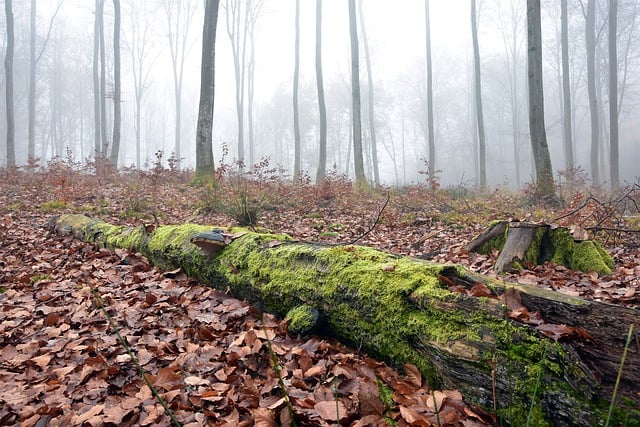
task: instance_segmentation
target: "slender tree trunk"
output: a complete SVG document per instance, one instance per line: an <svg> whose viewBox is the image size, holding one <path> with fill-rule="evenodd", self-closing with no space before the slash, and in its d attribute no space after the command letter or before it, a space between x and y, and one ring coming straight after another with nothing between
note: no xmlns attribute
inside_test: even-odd
<svg viewBox="0 0 640 427"><path fill-rule="evenodd" d="M110 160L114 167L117 167L120 147L121 127L121 80L120 51L120 24L121 19L120 6L120 0L113 0L114 8L114 94L113 98L114 104L113 137L111 156Z"/></svg>
<svg viewBox="0 0 640 427"><path fill-rule="evenodd" d="M315 56L316 78L318 100L320 133L319 138L319 160L316 178L317 183L323 180L326 175L327 149L327 115L324 89L322 63L322 0L316 0L316 41Z"/></svg>
<svg viewBox="0 0 640 427"><path fill-rule="evenodd" d="M436 185L435 177L436 164L434 123L433 114L433 83L432 60L431 44L430 25L430 0L425 0L425 31L426 53L427 103L427 118L428 140L428 148L429 170L428 169L429 182L432 187Z"/></svg>
<svg viewBox="0 0 640 427"><path fill-rule="evenodd" d="M618 106L617 93L618 89L617 44L617 0L609 0L609 96L610 145L610 167L611 183L612 189L617 190L619 187L619 167L618 126Z"/></svg>
<svg viewBox="0 0 640 427"><path fill-rule="evenodd" d="M551 200L555 201L555 192L552 168L547 142L544 119L544 99L543 90L541 25L540 0L527 0L528 61L529 113L529 125L536 172L536 187L538 194Z"/></svg>
<svg viewBox="0 0 640 427"><path fill-rule="evenodd" d="M5 68L6 100L6 133L7 167L13 167L16 165L15 150L15 125L14 102L14 90L13 73L14 51L15 40L14 33L14 18L13 13L12 0L5 0L6 34L6 52L4 64Z"/></svg>
<svg viewBox="0 0 640 427"><path fill-rule="evenodd" d="M184 65L188 49L187 43L192 19L195 9L192 5L191 0L185 2L170 0L163 0L162 4L167 20L168 29L167 36L169 44L172 64L175 110L174 147L173 151L177 159L181 160L181 136L182 126L181 122L182 102L182 89L183 83Z"/></svg>
<svg viewBox="0 0 640 427"><path fill-rule="evenodd" d="M201 70L201 83L199 109L197 125L196 144L196 179L201 179L213 171L214 167L213 151L212 146L213 118L215 91L215 47L218 11L219 7L219 0L206 0L203 30L203 36Z"/></svg>
<svg viewBox="0 0 640 427"><path fill-rule="evenodd" d="M367 187L367 182L364 167L362 140L361 109L361 100L359 76L359 50L357 29L356 10L355 0L348 0L349 11L350 33L351 55L352 104L352 114L354 167L355 179L356 186L361 187Z"/></svg>
<svg viewBox="0 0 640 427"><path fill-rule="evenodd" d="M590 158L592 178L594 187L600 185L599 151L600 147L600 134L595 70L596 64L596 41L595 26L596 0L588 0L587 6L586 25L586 30L587 74L588 91L591 125L591 147Z"/></svg>
<svg viewBox="0 0 640 427"><path fill-rule="evenodd" d="M479 183L481 191L485 191L487 186L486 165L486 148L482 101L480 58L477 27L477 23L476 0L471 0L471 21L474 57L475 105L477 124L479 148L478 152L479 156Z"/></svg>
<svg viewBox="0 0 640 427"><path fill-rule="evenodd" d="M28 114L28 164L31 165L35 160L35 115L36 93L36 0L31 0L30 17L30 27L29 76Z"/></svg>
<svg viewBox="0 0 640 427"><path fill-rule="evenodd" d="M255 47L254 26L253 24L248 28L249 36L249 42L250 46L249 61L247 65L247 94L248 144L248 149L249 153L248 157L250 166L254 164L255 147L254 134L254 94L255 92L254 88L255 80Z"/></svg>
<svg viewBox="0 0 640 427"><path fill-rule="evenodd" d="M567 0L561 0L561 28L562 72L563 109L563 140L565 159L565 168L569 171L574 168L572 129L571 96L568 42L568 21Z"/></svg>
<svg viewBox="0 0 640 427"><path fill-rule="evenodd" d="M106 58L104 34L104 0L100 0L100 10L98 11L99 27L100 60L100 110L101 120L100 118L101 128L102 144L100 150L100 157L107 157L107 151L109 144L107 136L107 122L106 99Z"/></svg>
<svg viewBox="0 0 640 427"><path fill-rule="evenodd" d="M100 21L99 14L101 10L101 2L104 0L95 0L95 7L94 34L93 61L93 84L94 106L94 156L97 157L101 156L101 142L102 138L101 131L101 115L100 98L101 98L99 65L100 61L99 51L100 53Z"/></svg>
<svg viewBox="0 0 640 427"><path fill-rule="evenodd" d="M367 71L368 97L368 119L371 148L371 160L375 185L379 185L380 183L377 147L374 101L374 93L372 71L370 55L367 35L365 27L365 22L362 11L362 0L359 0L358 11L365 55L365 59Z"/></svg>
<svg viewBox="0 0 640 427"><path fill-rule="evenodd" d="M293 108L294 130L294 171L293 175L295 180L299 177L301 170L301 140L299 120L298 92L299 88L299 78L300 56L299 48L300 42L300 0L296 0L295 21L295 53L294 68L293 91Z"/></svg>

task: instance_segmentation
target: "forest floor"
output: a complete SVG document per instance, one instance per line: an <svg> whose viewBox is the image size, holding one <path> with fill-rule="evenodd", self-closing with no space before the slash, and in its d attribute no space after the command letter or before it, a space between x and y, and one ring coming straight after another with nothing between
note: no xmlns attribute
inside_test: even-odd
<svg viewBox="0 0 640 427"><path fill-rule="evenodd" d="M435 189L419 185L410 188L354 191L349 181L334 174L317 187L304 179L294 184L281 178L265 164L240 174L228 167L219 167L215 179L198 187L190 186L190 175L157 167L148 172L86 174L76 165L63 161L34 172L0 171L0 425L230 425L331 425L384 426L392 419L398 426L477 426L497 424L494 414L466 403L457 390L432 390L412 365L393 368L326 337L297 338L286 335L286 323L192 280L179 271L161 272L139 255L120 250L112 252L82 242L50 234L50 218L64 212L84 213L117 224L176 224L188 222L225 226L243 222L309 241L354 243L375 247L393 253L458 264L484 275L496 276L491 267L498 254L478 255L464 250L469 241L496 219L525 219L581 228L594 235L616 260L612 274L603 278L548 263L501 276L504 280L530 284L589 299L635 307L640 307L640 185L632 185L616 194L590 193L561 188L568 202L561 208L537 207L530 194L496 191L482 196L462 187ZM139 360L137 368L118 336L122 336ZM154 388L162 399L153 397Z"/></svg>

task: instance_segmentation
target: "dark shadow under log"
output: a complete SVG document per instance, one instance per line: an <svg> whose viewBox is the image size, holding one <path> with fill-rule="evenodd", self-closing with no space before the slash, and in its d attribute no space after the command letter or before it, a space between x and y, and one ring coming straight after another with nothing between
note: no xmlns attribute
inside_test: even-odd
<svg viewBox="0 0 640 427"><path fill-rule="evenodd" d="M433 386L459 389L467 401L489 408L498 407L502 425L524 426L531 407L534 425L582 426L596 425L605 418L629 323L639 328L639 311L597 303L528 286L498 283L451 265L439 265L358 246L325 246L293 241L285 236L234 229L223 229L232 239L219 254L207 255L191 242L192 237L213 228L191 224L159 227L149 232L142 227L134 228L115 226L80 215L62 215L55 223L55 230L111 248L122 247L140 252L163 268L179 268L200 281L244 299L267 311L282 315L301 305L314 307L319 312L321 331L397 364L410 363L416 364ZM539 309L545 324L570 325L587 333L581 337L558 336L556 340L542 334L536 327L513 321L500 298L506 288L517 288L524 305L531 312ZM633 408L626 413L640 420L640 354L636 342L629 352L620 391ZM471 289L483 282L489 293L479 297L472 293L454 292L452 288Z"/></svg>

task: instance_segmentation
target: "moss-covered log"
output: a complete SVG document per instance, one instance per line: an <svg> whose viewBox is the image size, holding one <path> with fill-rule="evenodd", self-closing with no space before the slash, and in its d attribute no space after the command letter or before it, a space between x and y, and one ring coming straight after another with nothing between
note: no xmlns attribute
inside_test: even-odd
<svg viewBox="0 0 640 427"><path fill-rule="evenodd" d="M514 270L531 265L536 265L551 261L559 265L563 265L571 269L586 272L594 271L600 275L610 274L613 266L613 260L597 241L578 239L571 235L570 230L564 227L551 227L550 225L527 222L508 222L503 220L492 223L487 230L469 243L466 250L484 254L488 254L494 249L500 250L500 254L494 265L495 271L502 272Z"/></svg>
<svg viewBox="0 0 640 427"><path fill-rule="evenodd" d="M639 329L638 311L596 303L531 287L516 285L529 311L539 309L546 323L573 325L584 329L589 340L564 337L558 340L546 337L533 327L515 322L507 315L507 307L496 297L504 291L504 284L493 283L454 266L433 264L406 257L397 257L374 249L357 246L327 246L293 241L286 236L225 228L225 233L236 237L219 253L208 255L190 241L193 235L213 229L199 225L162 226L151 231L112 225L80 215L61 215L55 222L55 230L110 248L120 247L139 251L159 266L173 269L178 267L194 278L257 305L262 309L284 316L292 309L304 307L304 312L318 314L324 332L394 363L412 363L418 366L432 385L459 389L469 401L489 409L497 406L503 425L522 426L531 415L530 425L596 426L605 418L628 326L632 323ZM640 356L635 346L629 353L621 387L622 394L633 409L619 410L615 416L631 419L626 425L637 425L640 418ZM483 281L490 291L487 296L477 297L449 290L456 287L470 288Z"/></svg>

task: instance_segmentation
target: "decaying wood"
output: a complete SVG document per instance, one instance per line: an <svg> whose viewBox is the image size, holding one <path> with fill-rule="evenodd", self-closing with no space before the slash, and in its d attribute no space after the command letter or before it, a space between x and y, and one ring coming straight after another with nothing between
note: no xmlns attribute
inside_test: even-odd
<svg viewBox="0 0 640 427"><path fill-rule="evenodd" d="M611 396L629 325L633 323L636 331L640 329L640 311L585 300L529 286L496 283L453 266L441 266L357 246L330 247L292 241L282 236L227 230L236 237L220 253L207 256L190 242L190 235L213 228L193 225L159 227L151 231L140 228L117 227L79 215L62 215L55 223L56 231L112 248L119 246L141 252L157 265L166 268L181 268L189 275L207 284L245 299L263 309L281 315L298 306L309 305L318 309L325 334L329 334L397 364L414 363L422 370L432 385L459 389L468 401L489 408L493 408L495 395L504 425L524 425L530 407L551 425L570 426L597 425L606 415L606 404ZM581 337L557 336L555 340L541 334L534 326L512 321L500 296L510 287L516 287L528 312L540 311L539 317L548 325L566 325L581 333ZM640 408L640 350L633 346L629 351L619 393ZM489 293L480 298L470 290L483 283ZM543 373L537 382L539 369Z"/></svg>
<svg viewBox="0 0 640 427"><path fill-rule="evenodd" d="M466 248L468 252L477 252L481 246L492 240L504 235L507 230L508 221L504 220L496 222L490 227L481 234L474 239L468 244Z"/></svg>
<svg viewBox="0 0 640 427"><path fill-rule="evenodd" d="M522 264L524 260L527 251L533 242L537 232L540 226L536 224L524 223L511 223L506 241L494 266L494 269L499 272L513 271L514 263L518 263Z"/></svg>
<svg viewBox="0 0 640 427"><path fill-rule="evenodd" d="M494 269L499 272L506 272L551 261L564 265L569 268L586 272L595 271L600 275L609 274L613 263L612 258L594 241L589 239L587 231L579 227L558 227L543 223L498 221L494 223L484 232L472 240L467 246L467 251L488 254L493 250L499 250L500 254L494 265Z"/></svg>

